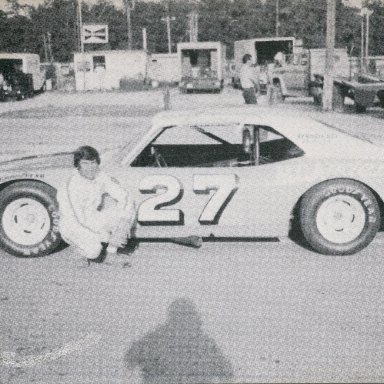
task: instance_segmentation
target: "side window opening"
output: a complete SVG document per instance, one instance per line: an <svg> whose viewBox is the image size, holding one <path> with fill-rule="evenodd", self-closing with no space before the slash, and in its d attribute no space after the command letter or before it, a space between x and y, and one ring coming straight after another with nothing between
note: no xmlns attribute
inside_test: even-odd
<svg viewBox="0 0 384 384"><path fill-rule="evenodd" d="M204 126L170 127L166 128L155 137L143 150L132 163L132 167L235 167L254 166L272 163L301 156L305 153L292 142L269 127L250 125L241 126L238 124L225 126Z"/></svg>
<svg viewBox="0 0 384 384"><path fill-rule="evenodd" d="M228 167L250 165L249 159L250 155L244 152L241 140L241 126L235 124L226 126L203 126L171 127L164 130L151 142L133 162L131 166L138 167Z"/></svg>
<svg viewBox="0 0 384 384"><path fill-rule="evenodd" d="M93 69L95 70L100 69L104 69L106 68L105 57L106 56L93 56Z"/></svg>
<svg viewBox="0 0 384 384"><path fill-rule="evenodd" d="M249 125L245 125L243 131L243 146L245 151L251 155L251 162L255 165L263 165L286 160L302 156L304 155L304 151L291 141L274 130L270 127Z"/></svg>

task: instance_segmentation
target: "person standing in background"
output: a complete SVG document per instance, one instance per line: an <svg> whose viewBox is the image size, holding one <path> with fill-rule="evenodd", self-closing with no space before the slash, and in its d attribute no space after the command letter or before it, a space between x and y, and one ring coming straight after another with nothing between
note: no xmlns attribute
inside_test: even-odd
<svg viewBox="0 0 384 384"><path fill-rule="evenodd" d="M256 72L252 62L252 56L249 54L245 54L242 59L243 65L240 70L240 80L241 86L243 90L243 97L246 104L257 104L257 96L259 93L259 80L257 72Z"/></svg>

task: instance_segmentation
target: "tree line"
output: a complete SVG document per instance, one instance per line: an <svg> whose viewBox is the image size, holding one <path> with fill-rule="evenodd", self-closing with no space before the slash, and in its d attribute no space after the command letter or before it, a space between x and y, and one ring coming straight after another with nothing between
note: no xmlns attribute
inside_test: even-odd
<svg viewBox="0 0 384 384"><path fill-rule="evenodd" d="M131 12L132 36L132 49L143 49L142 29L147 28L147 50L155 53L168 52L168 45L166 24L162 19L168 15L175 18L171 23L172 51L176 52L176 43L189 40L188 27L188 15L194 11L198 13L198 41L220 41L226 44L228 57L233 57L233 41L244 39L275 36L276 24L276 0L166 0L162 2L137 0L134 8ZM23 5L16 0L7 0L9 4L8 11L0 10L0 51L38 53L44 61L48 45L55 61L66 62L73 60L73 52L79 51L78 10L78 2L74 0L47 0L39 6ZM308 48L325 47L326 23L326 0L279 0L279 36L293 36L303 40L303 45ZM90 44L85 46L85 50L108 49L126 49L128 45L127 20L126 8L117 8L110 0L99 0L95 5L82 1L82 18L84 24L109 24L109 42L105 44ZM352 56L360 56L362 16L359 9L345 5L342 0L336 0L336 47L347 47ZM365 0L365 6L373 12L370 18L369 55L384 55L384 2L380 0Z"/></svg>

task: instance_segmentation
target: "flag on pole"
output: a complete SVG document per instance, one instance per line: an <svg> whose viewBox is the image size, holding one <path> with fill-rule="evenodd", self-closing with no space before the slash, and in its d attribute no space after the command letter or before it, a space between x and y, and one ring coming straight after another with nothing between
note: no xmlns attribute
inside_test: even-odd
<svg viewBox="0 0 384 384"><path fill-rule="evenodd" d="M91 43L95 44L100 43L108 43L108 25L83 25L82 28L82 41L84 44Z"/></svg>

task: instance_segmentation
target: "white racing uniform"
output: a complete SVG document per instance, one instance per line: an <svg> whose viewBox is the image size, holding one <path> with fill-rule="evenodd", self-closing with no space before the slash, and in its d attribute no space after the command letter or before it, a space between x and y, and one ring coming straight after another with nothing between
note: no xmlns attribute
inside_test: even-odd
<svg viewBox="0 0 384 384"><path fill-rule="evenodd" d="M68 243L76 246L88 258L93 259L98 257L102 248L101 242L105 242L115 247L124 246L129 238L134 216L133 204L126 190L101 170L93 180L86 179L79 174L78 170L74 170L73 174L68 181L63 189L59 190L57 195L60 213L60 232L64 240ZM106 195L110 199L105 199Z"/></svg>

